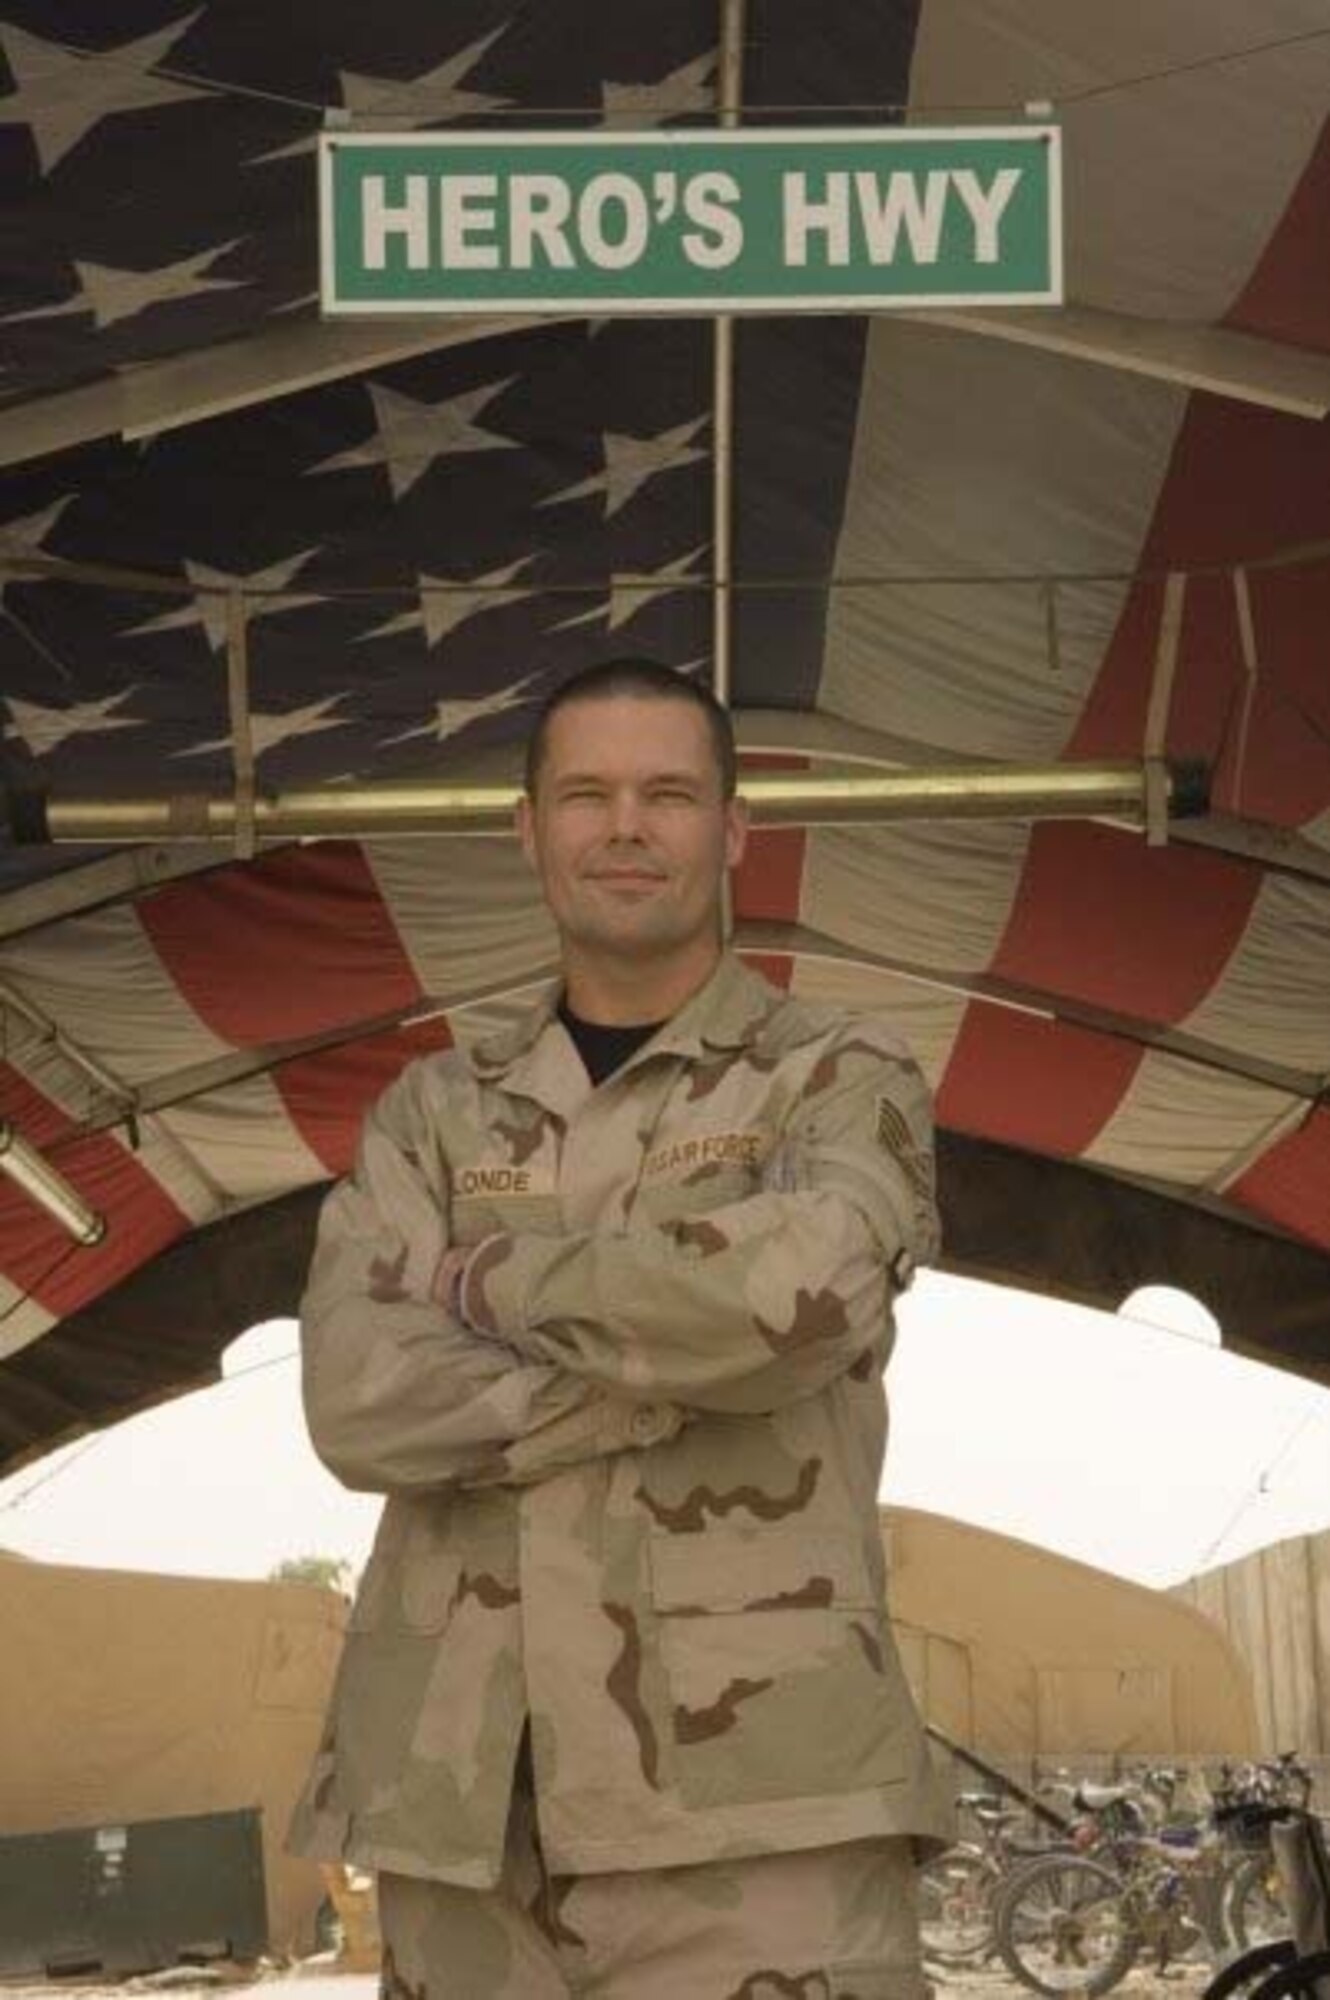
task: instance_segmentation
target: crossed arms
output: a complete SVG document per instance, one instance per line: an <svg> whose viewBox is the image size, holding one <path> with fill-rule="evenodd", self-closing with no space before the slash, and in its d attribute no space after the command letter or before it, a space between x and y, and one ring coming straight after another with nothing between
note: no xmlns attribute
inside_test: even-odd
<svg viewBox="0 0 1330 2000"><path fill-rule="evenodd" d="M622 1230L492 1235L468 1254L451 1310L435 1295L441 1265L451 1274L447 1216L420 1163L434 1141L410 1069L387 1091L365 1123L355 1171L326 1201L302 1313L306 1410L316 1450L343 1483L367 1491L532 1482L568 1465L644 1443L673 1435L694 1411L760 1414L817 1392L883 1343L892 1290L936 1250L929 1101L919 1071L860 1020L819 1060L789 1116L757 1192L698 1217Z"/></svg>

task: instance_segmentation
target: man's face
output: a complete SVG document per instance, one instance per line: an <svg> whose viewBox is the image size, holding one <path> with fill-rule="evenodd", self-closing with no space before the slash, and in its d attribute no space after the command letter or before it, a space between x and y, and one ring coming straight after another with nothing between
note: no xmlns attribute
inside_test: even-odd
<svg viewBox="0 0 1330 2000"><path fill-rule="evenodd" d="M738 863L746 838L746 816L741 802L726 799L705 715L687 702L666 698L615 697L571 702L551 718L534 799L519 804L518 831L564 941L586 953L625 959L664 958L718 937L724 871Z"/></svg>

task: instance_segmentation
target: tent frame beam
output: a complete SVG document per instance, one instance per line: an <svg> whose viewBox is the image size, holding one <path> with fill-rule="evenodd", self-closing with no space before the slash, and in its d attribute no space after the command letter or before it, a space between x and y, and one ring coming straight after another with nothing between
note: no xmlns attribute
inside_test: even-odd
<svg viewBox="0 0 1330 2000"><path fill-rule="evenodd" d="M0 468L118 434L132 442L446 348L526 330L547 320L534 316L433 320L424 331L420 319L396 322L389 331L379 324L301 320L250 337L171 357L17 405L0 415Z"/></svg>
<svg viewBox="0 0 1330 2000"><path fill-rule="evenodd" d="M0 944L65 920L87 915L98 909L133 899L171 881L226 866L230 857L212 843L176 843L130 847L9 891L0 900Z"/></svg>
<svg viewBox="0 0 1330 2000"><path fill-rule="evenodd" d="M1144 318L1072 303L1059 308L985 310L970 308L912 310L901 315L912 323L996 339L1231 399L1319 422L1330 410L1330 358L1220 326Z"/></svg>
<svg viewBox="0 0 1330 2000"><path fill-rule="evenodd" d="M426 331L418 320L397 321L393 332L349 322L298 321L251 337L172 357L16 405L0 415L0 467L18 464L117 434L131 442L449 347L551 323L549 315L430 322ZM1022 345L1319 421L1330 411L1330 359L1220 327L1146 320L1084 306L1030 310L935 309L894 314L908 322Z"/></svg>
<svg viewBox="0 0 1330 2000"><path fill-rule="evenodd" d="M1316 1102L1324 1093L1327 1079L1319 1072L1271 1062L1217 1042L1061 994L989 974L945 969L865 949L808 926L750 922L739 925L739 948L761 953L774 953L880 971L901 981L1063 1024L1127 1042L1144 1052L1155 1051L1214 1072L1268 1087L1304 1104Z"/></svg>
<svg viewBox="0 0 1330 2000"><path fill-rule="evenodd" d="M733 943L736 950L863 967L927 988L1078 1026L1128 1042L1144 1051L1158 1050L1217 1073L1238 1077L1284 1092L1294 1107L1316 1100L1325 1082L1317 1074L1260 1061L1225 1046L991 976L935 968L861 949L809 927L740 920ZM83 1120L70 1138L119 1128L132 1117L144 1120L275 1071L289 1061L360 1042L476 1005L518 997L558 976L553 962L534 965L522 978L446 995L429 994L401 1008L347 1022L318 1033L236 1051L161 1075L124 1093L132 1103L107 1103ZM1182 1200L1206 1190L1173 1189ZM48 1149L58 1157L60 1141Z"/></svg>
<svg viewBox="0 0 1330 2000"><path fill-rule="evenodd" d="M471 1007L515 998L557 977L557 967L551 963L539 965L520 980L506 979L447 996L426 995L404 1007L342 1023L333 1029L274 1043L253 1046L166 1073L136 1086L132 1092L132 1116L145 1120L273 1072L288 1062L365 1041ZM111 1131L126 1123L131 1114L129 1108L107 1106L83 1119L68 1136L69 1143L93 1133ZM50 1143L47 1151L58 1156L64 1139Z"/></svg>

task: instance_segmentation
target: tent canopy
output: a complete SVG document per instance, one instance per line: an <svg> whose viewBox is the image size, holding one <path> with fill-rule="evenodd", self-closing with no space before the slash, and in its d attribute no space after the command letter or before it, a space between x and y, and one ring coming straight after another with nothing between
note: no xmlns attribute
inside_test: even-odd
<svg viewBox="0 0 1330 2000"><path fill-rule="evenodd" d="M105 1241L80 1249L0 1181L0 1465L206 1378L237 1331L295 1303L321 1188L348 1163L360 1114L407 1057L481 1032L552 968L552 940L514 845L504 837L208 844L187 801L164 842L81 848L41 840L60 802L150 791L231 796L376 778L511 778L535 701L590 661L630 650L713 674L717 559L732 534L728 688L748 751L820 771L1194 758L1208 770L1210 809L1155 843L1118 821L943 820L762 830L735 885L736 942L778 983L895 1014L937 1088L949 1266L1110 1306L1143 1281L1182 1284L1212 1307L1232 1345L1330 1381L1330 503L1330 34L1321 0L1272 0L1258 24L1240 0L1110 10L1086 0L828 0L814 11L748 0L738 54L747 123L995 122L1049 103L1065 134L1066 307L740 320L725 380L710 320L318 321L312 149L327 108L414 128L714 123L726 10L685 0L613 8L566 0L394 0L279 13L248 0L0 0L0 152L7 251L0 280L0 776L0 1110L108 1219ZM717 515L717 459L733 473L733 518Z"/></svg>

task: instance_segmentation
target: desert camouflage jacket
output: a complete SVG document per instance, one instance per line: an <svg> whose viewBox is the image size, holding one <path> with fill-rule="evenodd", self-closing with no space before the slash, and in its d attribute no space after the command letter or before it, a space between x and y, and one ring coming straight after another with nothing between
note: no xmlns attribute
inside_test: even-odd
<svg viewBox="0 0 1330 2000"><path fill-rule="evenodd" d="M937 1834L945 1823L886 1617L877 1496L887 1422L881 1374L892 1340L892 1295L936 1248L930 1113L923 1080L900 1042L878 1018L812 1011L725 957L707 985L619 1071L593 1090L569 1036L547 1005L501 1039L413 1063L368 1118L354 1174L327 1199L302 1316L308 1424L320 1457L346 1485L388 1494L377 1542L353 1611L329 1722L293 1831L301 1851L482 1888L497 1881L515 1756L529 1720L543 1845L555 1873L654 1867L894 1833ZM483 1243L469 1270L464 1327L430 1297L443 1250Z"/></svg>

